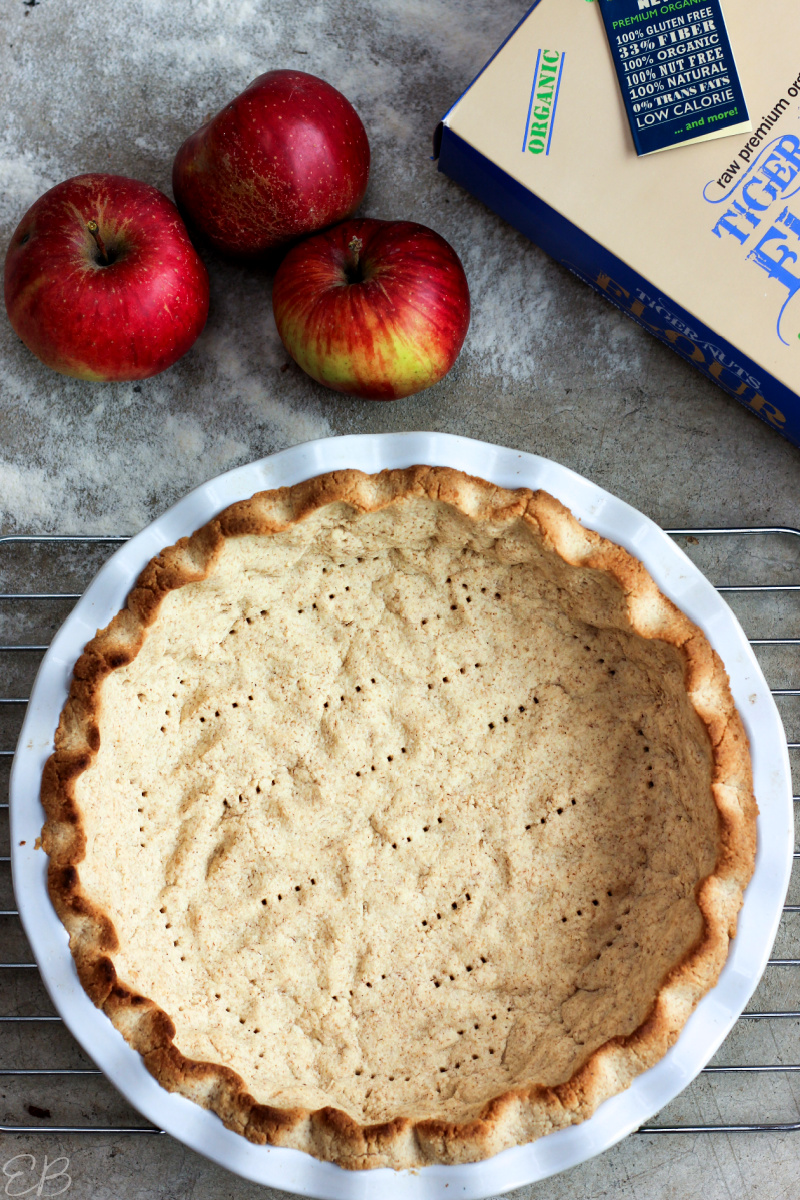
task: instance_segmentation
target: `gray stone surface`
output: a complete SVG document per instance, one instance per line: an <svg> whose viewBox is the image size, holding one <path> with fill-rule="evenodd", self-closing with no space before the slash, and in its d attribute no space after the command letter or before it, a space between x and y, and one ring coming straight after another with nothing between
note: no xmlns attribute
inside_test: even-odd
<svg viewBox="0 0 800 1200"><path fill-rule="evenodd" d="M168 191L172 154L188 133L265 68L291 66L321 74L351 97L366 123L373 150L373 174L363 211L369 215L420 220L445 234L463 258L473 293L473 323L460 361L441 385L396 404L371 404L328 394L288 366L271 318L270 277L210 259L213 307L207 330L188 357L166 374L138 385L90 385L62 379L37 363L0 319L0 532L134 532L194 485L232 466L313 436L419 428L455 432L551 456L602 484L667 526L722 524L800 524L800 453L434 170L429 157L433 125L524 11L520 0L135 0L2 0L0 27L0 240L5 244L26 208L45 188L70 175L98 169L136 176ZM706 1200L795 1199L800 1186L800 1134L636 1137L564 1176L518 1191L519 1200L680 1200L700 1192ZM0 1167L15 1154L68 1155L74 1197L237 1199L276 1194L238 1180L165 1137L18 1137L2 1142ZM703 1081L673 1106L665 1121L797 1119L800 1089L786 1078L776 1081ZM45 1083L19 1089L0 1079L3 1119L18 1124L28 1103L51 1108L58 1121L130 1122L135 1117L108 1085L89 1080L69 1093ZM798 1023L777 1026L739 1027L721 1052L720 1062L800 1059ZM0 1065L80 1065L83 1057L63 1031L8 1035L0 1036ZM31 1012L47 1001L28 973L4 988L6 1011ZM798 577L794 550L758 552L747 570L770 569L776 582ZM773 975L759 992L760 1006L797 1007L798 988ZM731 547L709 566L729 573L742 562ZM24 942L10 931L0 957L25 956ZM763 618L772 630L798 619L785 608ZM774 686L792 686L778 677L788 666L772 663ZM7 1195L24 1185L0 1178ZM781 952L798 951L787 931Z"/></svg>

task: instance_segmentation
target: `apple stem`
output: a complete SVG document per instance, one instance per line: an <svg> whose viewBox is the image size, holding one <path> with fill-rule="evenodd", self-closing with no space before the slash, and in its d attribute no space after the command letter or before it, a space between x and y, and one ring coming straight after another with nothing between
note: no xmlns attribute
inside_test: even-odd
<svg viewBox="0 0 800 1200"><path fill-rule="evenodd" d="M363 242L359 237L355 236L349 242L348 247L351 257L351 270L356 274L358 270L360 251L362 250Z"/></svg>
<svg viewBox="0 0 800 1200"><path fill-rule="evenodd" d="M109 265L109 258L102 238L99 232L99 228L97 222L90 219L87 223L87 228L94 240L100 253L103 265Z"/></svg>

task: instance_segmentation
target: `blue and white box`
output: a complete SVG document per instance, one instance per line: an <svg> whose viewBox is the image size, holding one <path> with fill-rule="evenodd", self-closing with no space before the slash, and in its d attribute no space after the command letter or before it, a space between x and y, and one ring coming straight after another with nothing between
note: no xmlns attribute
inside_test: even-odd
<svg viewBox="0 0 800 1200"><path fill-rule="evenodd" d="M615 0L538 0L444 118L437 132L438 168L467 189L790 440L800 445L800 18L799 0L770 0L768 11L749 0L721 0L752 128L638 157L599 7ZM675 53L668 40L661 45L657 29L680 14L692 28L707 6L694 0L645 1L648 19L636 25L652 41L653 73L658 79L658 52ZM687 118L701 120L709 75L702 49L687 59L682 86Z"/></svg>

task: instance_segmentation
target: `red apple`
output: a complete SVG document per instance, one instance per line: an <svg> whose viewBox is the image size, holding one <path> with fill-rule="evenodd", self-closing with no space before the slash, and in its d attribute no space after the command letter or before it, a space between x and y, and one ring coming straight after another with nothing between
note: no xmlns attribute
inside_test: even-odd
<svg viewBox="0 0 800 1200"><path fill-rule="evenodd" d="M177 204L189 223L220 251L237 257L254 258L351 215L361 202L367 187L370 158L369 143L361 120L349 101L331 85L312 75L293 70L275 70L257 77L250 86L186 140L176 155L173 168L173 189Z"/></svg>
<svg viewBox="0 0 800 1200"><path fill-rule="evenodd" d="M315 380L333 389L371 399L389 400L409 395L438 382L454 364L467 332L470 315L469 289L463 267L453 248L438 234L421 224L362 219L347 222L296 245L282 261L274 280L273 309L279 334L290 355Z"/></svg>
<svg viewBox="0 0 800 1200"><path fill-rule="evenodd" d="M209 304L209 279L173 203L153 186L117 175L90 174L66 180L48 191L27 211L10 241L5 264L5 301L12 327L28 348L48 366L64 374L90 380L134 380L148 377L167 369L190 349L206 323Z"/></svg>

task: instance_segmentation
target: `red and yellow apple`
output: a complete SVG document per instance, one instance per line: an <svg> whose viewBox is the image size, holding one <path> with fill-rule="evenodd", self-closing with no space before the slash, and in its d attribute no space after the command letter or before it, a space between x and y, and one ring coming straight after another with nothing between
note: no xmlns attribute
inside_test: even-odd
<svg viewBox="0 0 800 1200"><path fill-rule="evenodd" d="M413 394L439 381L455 363L467 332L470 315L469 289L463 267L454 249L438 234L421 224L363 219L345 222L294 246L282 261L274 280L273 309L279 334L291 357L315 380L335 390L375 400L390 400Z"/></svg>
<svg viewBox="0 0 800 1200"><path fill-rule="evenodd" d="M209 305L209 277L189 238L176 207L160 191L144 183L116 175L88 174L63 181L41 196L26 213L12 237L5 261L5 303L13 329L25 344L46 365L64 374L88 380L111 381L138 380L166 370L189 350L206 324Z"/></svg>
<svg viewBox="0 0 800 1200"><path fill-rule="evenodd" d="M179 208L190 226L221 252L241 258L256 258L351 215L359 206L367 187L370 158L368 138L358 114L346 98L324 80L297 70L273 70L256 78L249 87L187 139L177 152L173 168L173 191Z"/></svg>

